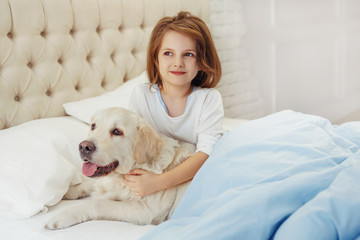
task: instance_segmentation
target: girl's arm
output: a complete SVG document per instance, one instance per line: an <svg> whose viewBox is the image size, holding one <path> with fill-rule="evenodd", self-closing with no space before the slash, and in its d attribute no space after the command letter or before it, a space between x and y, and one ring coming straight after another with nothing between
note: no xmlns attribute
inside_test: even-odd
<svg viewBox="0 0 360 240"><path fill-rule="evenodd" d="M197 152L182 163L169 171L162 174L158 174L152 173L142 169L135 169L130 172L130 174L126 175L125 178L127 184L134 193L139 196L145 196L156 192L162 190L173 187L180 184L188 181L192 179L203 164L207 159L208 155L202 152Z"/></svg>

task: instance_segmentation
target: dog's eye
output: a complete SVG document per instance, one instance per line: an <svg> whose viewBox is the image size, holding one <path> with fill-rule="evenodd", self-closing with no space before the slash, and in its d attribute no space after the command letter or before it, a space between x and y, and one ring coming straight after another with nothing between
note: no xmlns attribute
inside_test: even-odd
<svg viewBox="0 0 360 240"><path fill-rule="evenodd" d="M118 136L123 135L123 132L120 130L116 128L116 130L115 128L112 132L112 134Z"/></svg>
<svg viewBox="0 0 360 240"><path fill-rule="evenodd" d="M94 130L96 128L96 124L94 123L92 124L91 125L91 130Z"/></svg>

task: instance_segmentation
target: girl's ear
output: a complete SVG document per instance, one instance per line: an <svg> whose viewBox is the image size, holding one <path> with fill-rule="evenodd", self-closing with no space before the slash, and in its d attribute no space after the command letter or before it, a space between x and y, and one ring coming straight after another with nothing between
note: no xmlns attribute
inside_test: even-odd
<svg viewBox="0 0 360 240"><path fill-rule="evenodd" d="M137 133L136 131L133 147L133 153L135 162L139 164L152 163L155 159L159 151L162 144L162 141L159 134L142 118L138 118L137 127Z"/></svg>

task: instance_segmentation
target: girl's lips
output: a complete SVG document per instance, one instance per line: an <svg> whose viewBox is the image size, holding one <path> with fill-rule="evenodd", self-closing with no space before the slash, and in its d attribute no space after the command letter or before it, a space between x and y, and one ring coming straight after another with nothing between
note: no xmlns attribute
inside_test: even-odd
<svg viewBox="0 0 360 240"><path fill-rule="evenodd" d="M171 73L178 76L181 75L185 74L185 72L177 71L171 71Z"/></svg>

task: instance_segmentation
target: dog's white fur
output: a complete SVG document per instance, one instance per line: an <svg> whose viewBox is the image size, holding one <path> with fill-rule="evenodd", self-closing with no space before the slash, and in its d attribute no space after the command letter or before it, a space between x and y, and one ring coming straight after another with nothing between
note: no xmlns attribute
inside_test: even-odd
<svg viewBox="0 0 360 240"><path fill-rule="evenodd" d="M94 178L88 178L80 184L70 187L63 199L77 199L91 195L91 200L79 206L67 209L50 220L45 227L49 229L59 229L68 227L85 221L98 219L124 221L142 225L149 224L159 224L170 216L184 193L189 183L182 184L176 187L168 189L143 197L135 196L124 182L124 174L135 168L141 168L159 174L169 170L178 165L193 153L195 148L192 144L181 142L157 133L145 120L129 110L121 108L109 108L96 113L91 124L96 127L89 133L88 141L95 143L96 149L92 156L91 162L103 166L107 165L115 160L119 161L119 166L108 175ZM120 136L111 134L115 128L124 133Z"/></svg>

